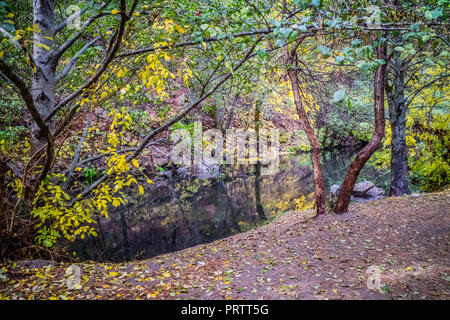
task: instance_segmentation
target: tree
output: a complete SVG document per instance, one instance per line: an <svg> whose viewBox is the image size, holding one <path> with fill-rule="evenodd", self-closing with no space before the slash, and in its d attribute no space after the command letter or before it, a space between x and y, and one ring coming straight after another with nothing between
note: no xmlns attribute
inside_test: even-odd
<svg viewBox="0 0 450 320"><path fill-rule="evenodd" d="M291 51L286 45L286 68L291 84L294 96L294 100L302 127L305 131L311 146L311 154L313 165L314 180L317 214L325 214L325 195L322 171L320 160L320 145L316 135L308 119L308 116L303 105L303 99L297 75L294 67L296 64L296 50L304 38L299 38Z"/></svg>
<svg viewBox="0 0 450 320"><path fill-rule="evenodd" d="M386 65L385 61L386 57L386 44L380 40L377 49L377 58L380 62L374 76L374 103L375 127L373 135L370 141L356 156L356 157L350 165L340 190L336 204L335 213L343 213L347 211L354 186L361 170L369 159L379 146L385 132L384 101L384 93L386 74Z"/></svg>
<svg viewBox="0 0 450 320"><path fill-rule="evenodd" d="M445 42L445 35L429 37L432 35L436 35L434 21L440 18L444 20L442 2L436 6L424 2L424 16L417 12L412 12L408 6L398 1L393 1L392 6L398 13L391 19L396 22L408 13L416 19L409 29L395 31L389 35L391 46L390 60L387 66L388 70L388 81L386 81L386 90L389 109L389 120L391 135L391 144L390 167L391 175L389 196L399 196L411 193L408 184L409 177L408 172L408 147L406 141L406 118L409 107L417 93L408 96L410 78L411 79L422 73L427 64L432 63L432 54L426 49L432 45L438 47L441 42ZM436 79L432 79L430 84L425 84L425 86L431 85ZM427 23L428 19L433 21Z"/></svg>
<svg viewBox="0 0 450 320"><path fill-rule="evenodd" d="M3 174L5 167L13 176L13 183L16 189L17 201L4 212L7 229L11 237L17 224L16 214L21 213L27 215L31 211L32 223L21 228L22 232L28 232L34 237L38 231L37 243L49 247L53 246L57 238L64 237L73 241L77 235L95 234L95 229L87 225L93 222L92 213L97 212L107 215L107 205L118 206L124 203L121 189L132 184L139 184L139 191L143 194L143 188L129 172L134 168L139 168L139 163L136 159L151 143L154 137L188 115L237 72L245 62L255 56L254 50L262 35L267 34L271 30L259 30L229 35L244 40L231 43L223 37L214 36L204 39L204 35L173 44L185 34L185 26L169 18L176 15L176 5L166 7L164 11L159 10L159 4L154 7L144 4L139 7L143 19L139 20L138 1L114 1L83 3L80 11L66 17L58 9L54 0L33 1L33 14L21 11L13 5L4 6L0 1L0 35L4 40L0 48L0 74L20 97L32 119L28 124L27 134L32 145L31 150L24 149L22 154L14 159L7 154L6 144L2 143L0 180L3 184L0 191L3 197L6 181ZM213 70L206 70L199 95L189 102L182 113L177 114L146 134L134 147L119 149L120 142L124 136L123 130L129 130L133 121L130 114L122 104L123 97L130 92L135 95L141 84L132 87L122 80L129 76L141 80L146 87L154 91L161 102L166 95L167 78L175 77L161 61L169 61L175 57L175 50L191 47L207 49L212 43L218 43L228 55L219 58ZM81 160L80 152L90 131L97 129L88 121L67 171L61 163L68 160L63 153L54 151L64 148L70 126L89 112L90 106L109 108L108 103L118 107L109 110L114 119L107 136L109 147L98 155ZM108 169L88 186L82 186L77 182L70 184L75 170L80 166L105 157ZM182 63L180 77L187 86L193 75L186 63ZM138 25L151 33L150 39L141 31L143 43L132 36ZM83 22L78 30L69 29L70 21L80 14ZM187 16L178 16L178 20L191 19L195 12L189 11ZM81 58L86 64L85 73L79 73L83 66L76 66ZM92 55L91 49L100 50L104 55ZM131 60L135 64L129 64L131 71L123 64ZM20 24L31 24L30 19L34 22L31 26L21 28ZM59 87L65 80L70 81L70 90L68 84ZM1 205L5 208L5 203L2 198ZM216 52L211 46L209 52ZM227 48L222 43L230 43ZM136 50L137 45L144 47Z"/></svg>

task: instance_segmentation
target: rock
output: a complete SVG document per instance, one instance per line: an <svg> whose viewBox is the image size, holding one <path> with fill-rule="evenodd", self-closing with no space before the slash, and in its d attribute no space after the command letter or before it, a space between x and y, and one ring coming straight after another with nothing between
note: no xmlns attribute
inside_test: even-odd
<svg viewBox="0 0 450 320"><path fill-rule="evenodd" d="M386 195L385 191L381 188L376 187L372 182L368 181L366 181L359 183L355 184L352 194L353 196L361 198L381 198L386 196Z"/></svg>
<svg viewBox="0 0 450 320"><path fill-rule="evenodd" d="M340 189L340 185L336 184L335 184L330 187L330 195L335 196L333 197L337 197L339 193Z"/></svg>
<svg viewBox="0 0 450 320"><path fill-rule="evenodd" d="M354 186L352 193L353 196L358 197L366 197L367 192L372 189L376 187L372 182L368 181L363 181L365 182L356 183Z"/></svg>
<svg viewBox="0 0 450 320"><path fill-rule="evenodd" d="M172 172L170 171L166 171L158 173L158 175L165 177L169 177L168 178L172 177Z"/></svg>
<svg viewBox="0 0 450 320"><path fill-rule="evenodd" d="M366 193L366 198L382 198L386 196L384 189L376 187L375 187L371 189Z"/></svg>
<svg viewBox="0 0 450 320"><path fill-rule="evenodd" d="M177 175L181 175L182 176L187 175L189 171L188 169L184 167L181 167L176 170Z"/></svg>
<svg viewBox="0 0 450 320"><path fill-rule="evenodd" d="M376 187L375 184L369 181L366 181L355 184L352 192L352 196L356 198L370 199L374 198L376 199L381 198L386 196L385 191L381 188ZM336 184L330 187L330 196L337 197L340 191L341 186Z"/></svg>
<svg viewBox="0 0 450 320"><path fill-rule="evenodd" d="M215 160L214 159L206 158L199 164L193 169L193 174L200 179L207 179L216 178L220 173L219 166Z"/></svg>
<svg viewBox="0 0 450 320"><path fill-rule="evenodd" d="M35 260L21 260L16 262L16 265L19 267L29 268L30 269L48 267L54 266L54 264L53 262L48 260L37 259Z"/></svg>

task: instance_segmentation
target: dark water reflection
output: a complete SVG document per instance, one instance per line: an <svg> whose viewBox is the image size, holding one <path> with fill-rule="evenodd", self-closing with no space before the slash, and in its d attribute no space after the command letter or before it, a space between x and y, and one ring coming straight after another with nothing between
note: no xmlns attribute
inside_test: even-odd
<svg viewBox="0 0 450 320"><path fill-rule="evenodd" d="M194 178L179 179L173 178L158 182L146 189L144 197L139 196L134 188L129 195L129 203L116 209L108 219L98 219L98 237L76 242L75 249L79 258L100 261L122 261L134 259L145 259L159 254L177 250L229 236L246 230L271 220L279 212L313 207L314 203L314 192L311 160L309 154L281 157L278 174L262 177L258 166L237 167L222 178L201 180ZM324 153L322 159L326 190L333 184L342 182L351 159L356 153L355 149L345 151ZM388 186L388 174L376 170L367 164L360 175L359 181L369 180L386 190Z"/></svg>

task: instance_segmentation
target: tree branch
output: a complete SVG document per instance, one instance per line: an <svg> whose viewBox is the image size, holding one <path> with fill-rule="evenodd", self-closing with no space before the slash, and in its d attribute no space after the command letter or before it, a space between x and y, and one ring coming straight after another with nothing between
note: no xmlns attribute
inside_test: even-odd
<svg viewBox="0 0 450 320"><path fill-rule="evenodd" d="M442 79L450 76L450 74L446 74L439 77L438 77L432 81L423 86L415 91L415 93L411 95L411 97L407 103L406 104L406 108L408 108L410 104L411 104L414 99L421 91L430 86L434 83Z"/></svg>
<svg viewBox="0 0 450 320"><path fill-rule="evenodd" d="M89 8L87 6L86 8L79 12L76 12L74 13L65 20L55 27L53 31L53 35L55 35L67 26L68 22L74 19L78 16L80 16L84 14Z"/></svg>
<svg viewBox="0 0 450 320"><path fill-rule="evenodd" d="M62 188L63 191L67 191L71 183L74 171L77 166L79 161L79 157L81 152L83 143L86 139L88 132L89 132L90 122L89 114L87 114L86 117L86 125L81 138L75 151L73 160L68 170L68 172L66 176L66 180L63 185Z"/></svg>
<svg viewBox="0 0 450 320"><path fill-rule="evenodd" d="M104 60L101 67L100 67L95 76L82 86L76 91L70 95L58 104L45 120L49 121L56 113L59 110L78 96L95 83L105 71L114 58L114 57L119 49L125 29L125 25L129 18L126 14L125 9L126 11L125 4L122 5L123 0L121 3L121 13L120 11L121 18L118 30L116 39L111 50L108 50L109 54Z"/></svg>
<svg viewBox="0 0 450 320"><path fill-rule="evenodd" d="M56 83L57 83L67 75L74 65L81 55L87 51L99 38L100 40L100 36L98 36L91 41L86 44L82 49L75 54L60 74L56 77L55 82Z"/></svg>
<svg viewBox="0 0 450 320"><path fill-rule="evenodd" d="M157 50L161 50L178 48L183 47L194 45L202 42L202 41L187 41L176 44L170 44L165 46L144 48L136 50L123 53L117 56L117 58L123 58L135 55L149 52L153 52ZM272 32L274 28L269 28L271 29L267 29L252 31L242 32L230 35L235 38L247 36L258 35L268 34ZM202 40L207 43L210 42L219 41L218 36L207 38Z"/></svg>
<svg viewBox="0 0 450 320"><path fill-rule="evenodd" d="M52 59L54 62L58 61L60 57L64 54L64 52L74 44L83 34L85 29L97 19L104 16L110 15L113 13L105 13L101 12L87 20L82 26L78 33L77 33L71 38L70 38L59 47L54 53L52 57ZM105 2L99 9L100 12L102 10L107 6L108 2ZM122 18L124 17L123 15Z"/></svg>
<svg viewBox="0 0 450 320"><path fill-rule="evenodd" d="M31 115L38 126L42 135L46 137L47 143L47 147L46 160L40 176L38 182L39 183L46 177L50 170L51 166L54 156L54 151L53 138L52 134L50 130L45 123L35 105L31 94L29 89L24 81L14 72L12 68L5 63L1 58L0 61L0 71L18 88L21 97L25 103L26 106Z"/></svg>

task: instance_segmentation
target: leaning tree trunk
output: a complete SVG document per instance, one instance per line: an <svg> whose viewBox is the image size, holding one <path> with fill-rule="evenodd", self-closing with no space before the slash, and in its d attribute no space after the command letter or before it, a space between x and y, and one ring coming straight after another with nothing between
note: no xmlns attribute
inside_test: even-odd
<svg viewBox="0 0 450 320"><path fill-rule="evenodd" d="M370 157L377 149L384 135L385 131L384 102L384 87L386 75L386 64L379 64L375 74L374 83L374 103L375 125L374 133L371 140L357 155L355 159L351 164L348 170L343 183L341 187L335 209L335 213L343 213L347 211L354 186L361 170ZM386 46L384 43L380 43L377 49L377 58L381 60L386 60Z"/></svg>
<svg viewBox="0 0 450 320"><path fill-rule="evenodd" d="M325 200L324 185L321 165L320 160L320 145L312 127L308 119L308 117L303 105L303 102L301 97L299 81L295 70L288 66L290 66L294 65L294 60L293 56L289 54L288 50L286 47L287 65L288 65L287 71L291 84L294 96L294 100L302 127L306 134L311 146L311 151L313 167L316 204L317 210L317 214L325 214Z"/></svg>
<svg viewBox="0 0 450 320"><path fill-rule="evenodd" d="M389 196L399 196L411 193L408 186L408 149L406 143L406 116L407 106L405 102L404 91L405 87L404 78L404 66L400 59L400 53L396 52L396 57L393 63L393 75L394 79L392 88L387 87L388 94L389 116L392 137L391 142L391 158L390 162L391 166L390 189Z"/></svg>

